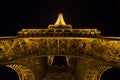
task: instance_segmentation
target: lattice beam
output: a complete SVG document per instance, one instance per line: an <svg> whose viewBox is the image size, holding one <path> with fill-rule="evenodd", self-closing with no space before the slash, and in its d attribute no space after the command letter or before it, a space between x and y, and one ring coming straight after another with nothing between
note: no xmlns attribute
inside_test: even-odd
<svg viewBox="0 0 120 80"><path fill-rule="evenodd" d="M0 61L6 60L10 60L27 55L31 55L34 56L36 55L41 56L58 55L79 56L78 57L82 55L86 55L98 58L98 59L102 58L101 59L111 62L117 62L118 65L120 61L120 41L116 40L109 40L94 38L63 38L59 37L55 38L49 37L51 38L40 37L42 38L38 37L40 38L18 38L12 39L0 40Z"/></svg>

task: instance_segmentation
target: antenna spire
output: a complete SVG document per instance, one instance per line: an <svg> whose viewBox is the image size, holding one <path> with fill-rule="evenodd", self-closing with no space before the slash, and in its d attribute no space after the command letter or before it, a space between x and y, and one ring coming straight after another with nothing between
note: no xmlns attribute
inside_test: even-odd
<svg viewBox="0 0 120 80"><path fill-rule="evenodd" d="M65 28L70 29L73 27L70 25L65 23L63 16L63 15L64 14L60 13L59 12L58 17L55 23L56 24L49 25L48 27L49 29L58 28L67 29Z"/></svg>
<svg viewBox="0 0 120 80"><path fill-rule="evenodd" d="M58 16L57 20L54 25L66 25L66 24L63 18L63 14L61 13L59 13Z"/></svg>

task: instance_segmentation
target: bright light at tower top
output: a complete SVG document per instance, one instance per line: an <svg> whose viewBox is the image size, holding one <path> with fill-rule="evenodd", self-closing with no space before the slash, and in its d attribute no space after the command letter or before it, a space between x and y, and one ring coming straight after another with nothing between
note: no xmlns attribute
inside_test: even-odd
<svg viewBox="0 0 120 80"><path fill-rule="evenodd" d="M60 13L58 14L58 18L54 25L66 25L65 21L64 20L63 15L64 14Z"/></svg>
<svg viewBox="0 0 120 80"><path fill-rule="evenodd" d="M58 16L57 20L56 20L55 24L50 25L48 26L49 30L51 28L64 28L62 29L68 28L72 28L72 26L68 24L66 24L63 17L63 13L59 13Z"/></svg>

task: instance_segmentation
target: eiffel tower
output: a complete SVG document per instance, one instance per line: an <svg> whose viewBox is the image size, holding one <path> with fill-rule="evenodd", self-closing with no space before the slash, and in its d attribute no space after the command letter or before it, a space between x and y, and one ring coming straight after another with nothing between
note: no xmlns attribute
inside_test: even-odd
<svg viewBox="0 0 120 80"><path fill-rule="evenodd" d="M104 72L109 69L114 67L119 68L120 68L120 38L118 37L114 37L102 36L100 31L96 29L73 29L71 25L70 24L66 24L63 18L63 14L59 13L57 21L53 24L49 25L47 29L23 29L19 31L17 36L10 36L0 37L0 66L5 66L12 69L17 73L19 80L101 80L101 77Z"/></svg>

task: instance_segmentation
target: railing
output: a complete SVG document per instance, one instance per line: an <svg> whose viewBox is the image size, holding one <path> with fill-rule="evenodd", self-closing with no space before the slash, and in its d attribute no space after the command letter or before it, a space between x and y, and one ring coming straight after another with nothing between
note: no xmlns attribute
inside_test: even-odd
<svg viewBox="0 0 120 80"><path fill-rule="evenodd" d="M101 32L96 29L21 29L23 30L18 32L18 36L27 37L100 37L101 36Z"/></svg>

